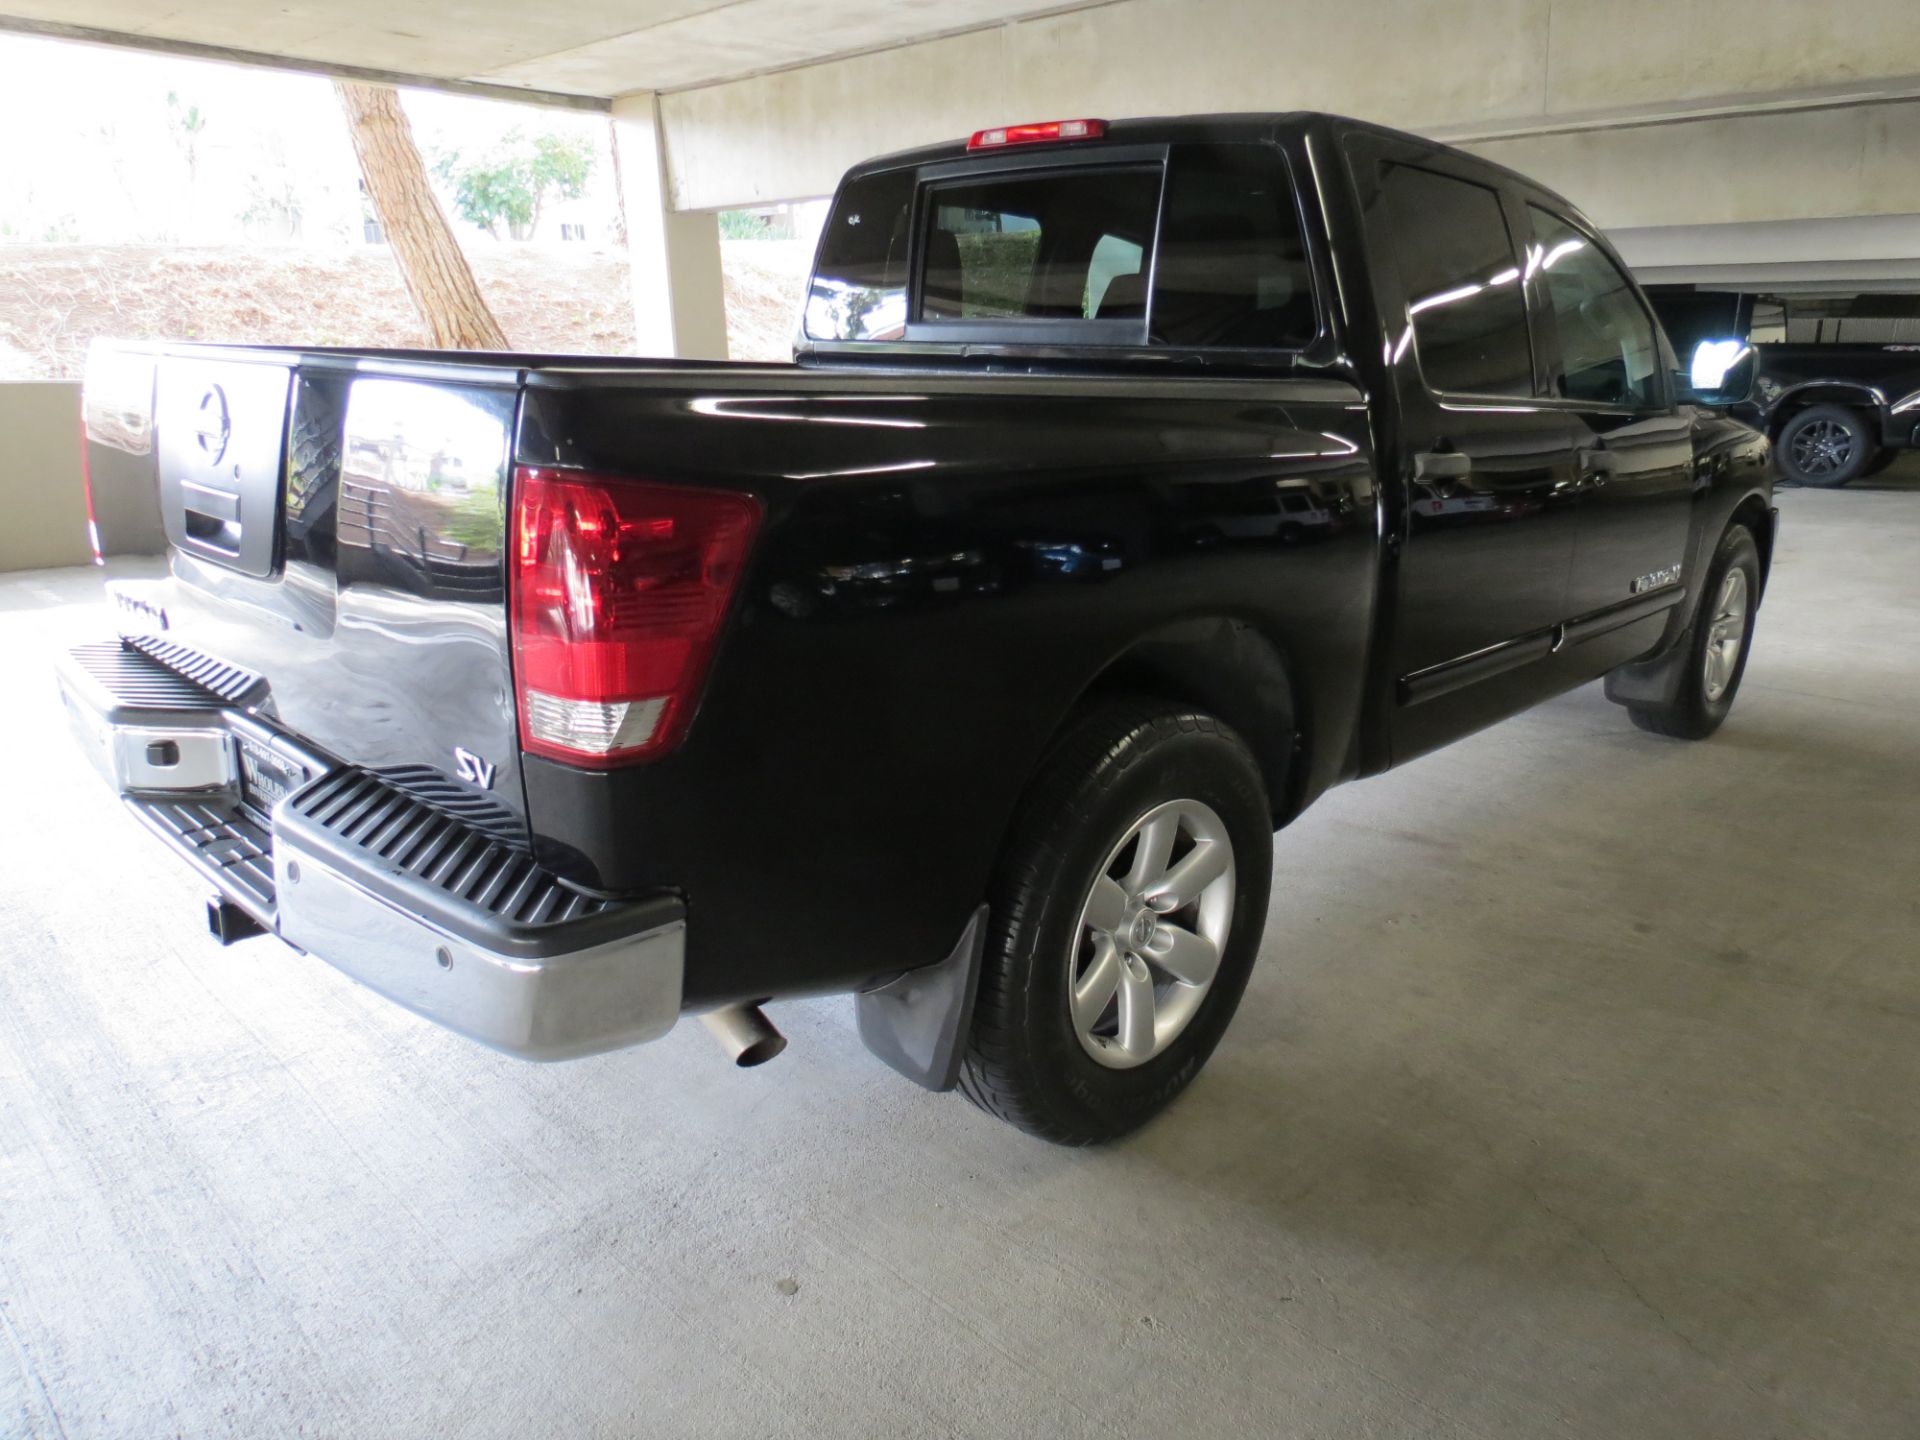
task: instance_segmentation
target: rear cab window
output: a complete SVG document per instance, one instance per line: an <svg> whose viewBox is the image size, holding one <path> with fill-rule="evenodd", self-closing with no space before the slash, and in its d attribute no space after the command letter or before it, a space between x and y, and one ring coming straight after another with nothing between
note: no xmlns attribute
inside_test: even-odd
<svg viewBox="0 0 1920 1440"><path fill-rule="evenodd" d="M1014 169L941 165L928 178L909 168L857 176L841 189L825 228L804 317L805 338L822 342L1143 347L1172 349L1297 350L1309 344L1319 331L1319 313L1297 204L1283 154L1273 145L1250 141L1162 145L1151 158L1091 159L1066 151Z"/></svg>
<svg viewBox="0 0 1920 1440"><path fill-rule="evenodd" d="M1100 251L1106 270L1127 253L1143 257L1154 235L1161 187L1159 169L1105 167L1095 170L984 178L928 186L923 201L923 276L916 319L924 323L995 321L1091 321L1111 326L1113 341L1139 340L1144 311L1138 306L1130 316L1115 315L1115 273L1094 294L1093 257Z"/></svg>

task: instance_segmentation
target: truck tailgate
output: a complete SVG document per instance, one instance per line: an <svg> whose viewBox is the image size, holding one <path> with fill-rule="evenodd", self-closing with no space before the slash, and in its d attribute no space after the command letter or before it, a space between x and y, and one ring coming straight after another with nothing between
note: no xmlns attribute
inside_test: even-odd
<svg viewBox="0 0 1920 1440"><path fill-rule="evenodd" d="M149 436L114 425L88 425L92 447L145 453L172 548L170 579L123 592L122 631L162 630L166 640L259 676L274 720L312 743L509 840L524 840L526 823L509 665L504 557L509 456L521 374L512 360L411 364L336 353L177 348L152 351L153 425ZM257 756L246 775L268 804L283 781ZM124 354L114 365L114 384L126 385Z"/></svg>

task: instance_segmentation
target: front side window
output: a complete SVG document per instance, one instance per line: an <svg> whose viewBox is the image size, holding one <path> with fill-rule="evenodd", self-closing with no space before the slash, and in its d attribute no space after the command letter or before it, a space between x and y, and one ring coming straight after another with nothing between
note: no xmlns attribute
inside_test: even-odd
<svg viewBox="0 0 1920 1440"><path fill-rule="evenodd" d="M1433 171L1395 164L1387 166L1383 180L1397 264L1402 279L1421 372L1435 392L1500 396L1532 396L1532 359L1520 267L1497 193L1491 188Z"/></svg>
<svg viewBox="0 0 1920 1440"><path fill-rule="evenodd" d="M959 320L1140 319L1139 311L1121 316L1121 278L1139 273L1139 258L1151 242L1159 200L1160 174L1156 169L1109 168L1089 171L983 178L932 187L928 198L921 319L931 322ZM1134 261L1131 272L1122 264L1129 255Z"/></svg>
<svg viewBox="0 0 1920 1440"><path fill-rule="evenodd" d="M1534 262L1549 299L1560 352L1552 392L1564 398L1599 405L1649 409L1659 404L1657 373L1659 354L1652 323L1625 274L1582 232L1550 212L1529 206L1535 241Z"/></svg>

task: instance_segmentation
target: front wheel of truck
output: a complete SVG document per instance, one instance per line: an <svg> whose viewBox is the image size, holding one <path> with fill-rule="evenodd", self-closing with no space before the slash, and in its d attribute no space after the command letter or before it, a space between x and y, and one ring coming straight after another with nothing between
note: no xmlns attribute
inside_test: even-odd
<svg viewBox="0 0 1920 1440"><path fill-rule="evenodd" d="M1180 1094L1205 1062L1233 1017L1260 945L1271 878L1272 821L1260 768L1243 741L1220 720L1189 708L1147 700L1114 699L1089 707L1056 747L1020 809L997 866L991 899L992 924L959 1088L980 1108L1052 1143L1082 1145L1113 1139L1141 1125Z"/></svg>
<svg viewBox="0 0 1920 1440"><path fill-rule="evenodd" d="M1682 643L1686 660L1672 694L1655 703L1629 704L1630 717L1641 730L1676 738L1696 740L1711 736L1727 718L1743 677L1752 640L1754 616L1760 597L1761 576L1759 554L1752 532L1737 523L1724 533L1707 572L1701 603Z"/></svg>

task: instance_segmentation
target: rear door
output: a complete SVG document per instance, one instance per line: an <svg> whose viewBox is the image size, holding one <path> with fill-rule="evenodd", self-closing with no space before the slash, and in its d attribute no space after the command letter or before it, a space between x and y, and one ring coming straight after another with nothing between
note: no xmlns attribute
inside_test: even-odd
<svg viewBox="0 0 1920 1440"><path fill-rule="evenodd" d="M1398 448L1407 503L1401 522L1391 658L1396 686L1392 744L1397 762L1532 704L1555 687L1548 664L1556 627L1566 618L1574 535L1572 433L1567 413L1539 398L1523 276L1523 240L1516 202L1484 169L1456 156L1369 135L1356 138L1356 175L1398 404Z"/></svg>
<svg viewBox="0 0 1920 1440"><path fill-rule="evenodd" d="M1651 310L1623 269L1589 230L1554 207L1530 202L1525 210L1531 234L1527 268L1534 288L1536 347L1544 357L1548 393L1575 424L1578 526L1569 596L1568 662L1597 674L1646 649L1660 637L1667 609L1682 596L1693 487L1692 411L1673 402L1670 371Z"/></svg>

